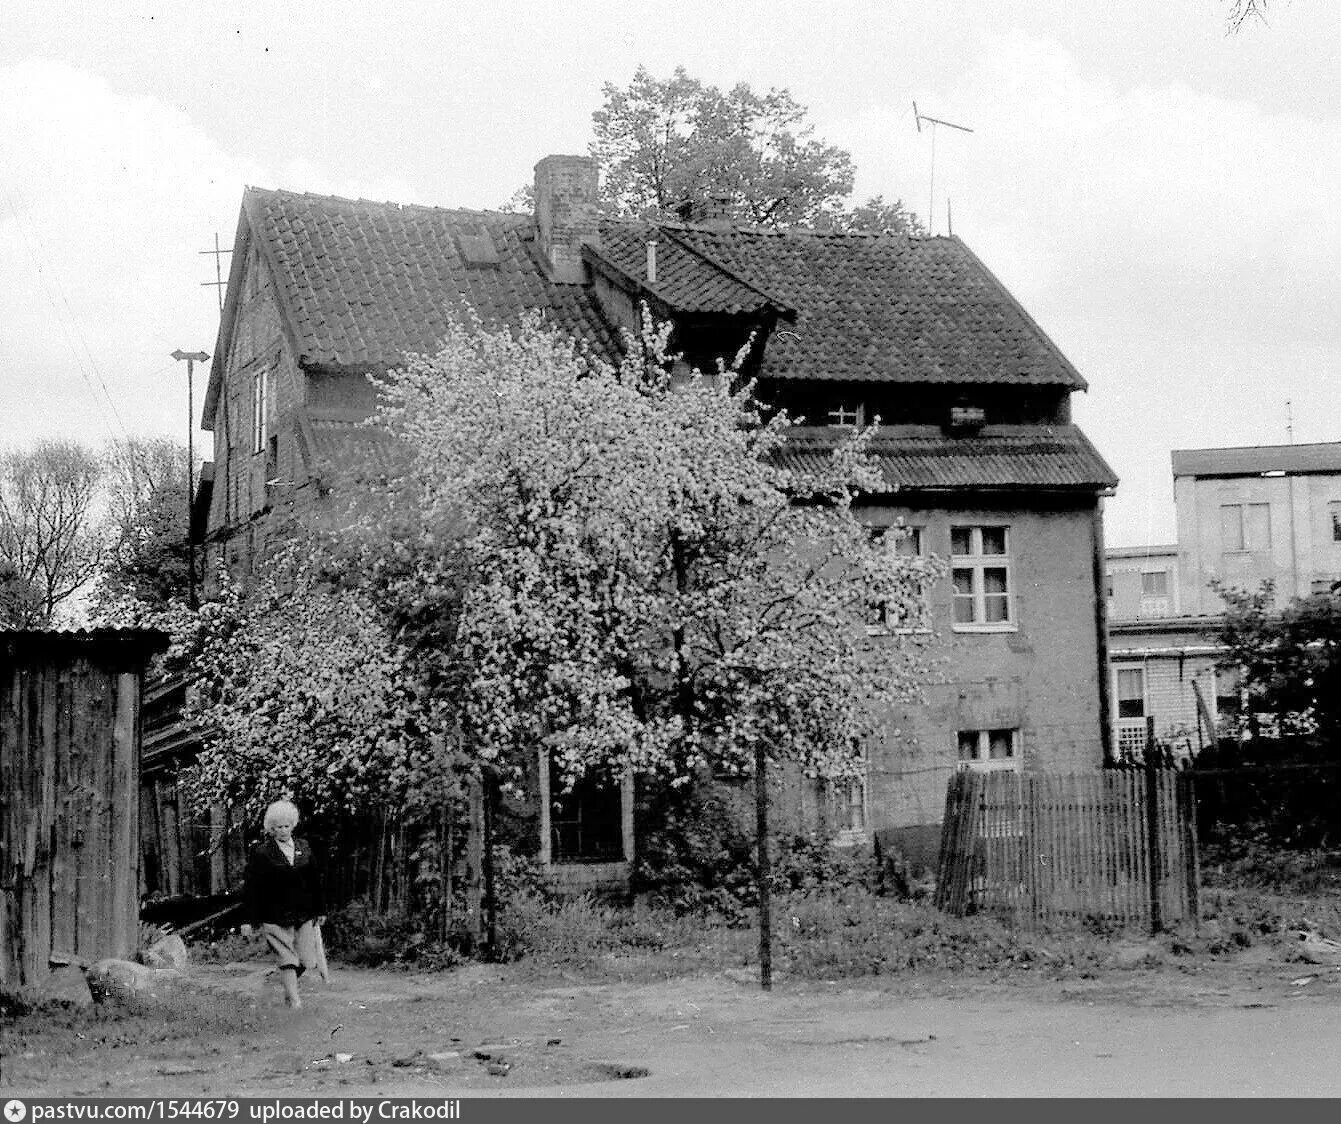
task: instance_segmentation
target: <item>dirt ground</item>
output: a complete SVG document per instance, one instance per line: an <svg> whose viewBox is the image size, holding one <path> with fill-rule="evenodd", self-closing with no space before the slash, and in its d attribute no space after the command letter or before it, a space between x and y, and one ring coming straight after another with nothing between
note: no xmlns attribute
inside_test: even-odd
<svg viewBox="0 0 1341 1124"><path fill-rule="evenodd" d="M611 963L608 982L530 978L522 968L474 965L430 975L334 966L330 984L305 983L305 1009L288 1012L261 962L191 965L186 983L162 1006L14 1018L1 1034L0 1087L12 1095L645 1096L1341 1095L1341 1067L1335 1066L1341 1015L1341 970L1293 962L1265 945L1225 959L1111 970L1067 979L1034 974L914 974L861 981L781 981L765 995L745 971L635 983L637 965Z"/></svg>

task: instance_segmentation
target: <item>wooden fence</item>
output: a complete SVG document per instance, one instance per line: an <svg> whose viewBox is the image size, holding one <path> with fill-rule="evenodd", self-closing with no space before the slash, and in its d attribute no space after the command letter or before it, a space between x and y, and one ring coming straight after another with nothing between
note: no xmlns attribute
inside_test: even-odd
<svg viewBox="0 0 1341 1124"><path fill-rule="evenodd" d="M1197 917L1199 908L1194 793L1190 775L1174 768L1118 768L1078 775L960 772L949 781L940 855L936 905L959 916L972 911L1003 913L1025 924L1087 923L1115 927L1144 926L1156 931L1172 920Z"/></svg>
<svg viewBox="0 0 1341 1124"><path fill-rule="evenodd" d="M168 639L161 633L139 630L97 630L89 632L0 631L0 986L32 985L46 976L53 958L77 956L88 960L133 954L138 940L139 890L138 788L141 690L145 662Z"/></svg>

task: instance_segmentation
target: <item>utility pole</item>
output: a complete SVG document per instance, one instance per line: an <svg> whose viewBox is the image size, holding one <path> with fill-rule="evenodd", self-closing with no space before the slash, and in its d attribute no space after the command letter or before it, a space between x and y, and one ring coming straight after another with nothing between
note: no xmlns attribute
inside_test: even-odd
<svg viewBox="0 0 1341 1124"><path fill-rule="evenodd" d="M193 611L198 607L194 540L192 530L192 512L194 500L194 450L193 443L194 421L193 388L193 367L195 362L208 362L209 354L202 352L187 352L177 349L170 356L177 361L186 360L188 379L188 479L186 513L188 556L188 604Z"/></svg>

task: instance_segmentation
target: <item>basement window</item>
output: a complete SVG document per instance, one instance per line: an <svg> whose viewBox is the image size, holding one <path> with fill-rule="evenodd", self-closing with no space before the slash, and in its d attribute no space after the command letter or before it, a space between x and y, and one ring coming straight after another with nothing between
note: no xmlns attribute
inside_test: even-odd
<svg viewBox="0 0 1341 1124"><path fill-rule="evenodd" d="M1021 759L1018 728L997 728L992 729L960 730L957 734L957 755L960 768L981 771L1020 771Z"/></svg>

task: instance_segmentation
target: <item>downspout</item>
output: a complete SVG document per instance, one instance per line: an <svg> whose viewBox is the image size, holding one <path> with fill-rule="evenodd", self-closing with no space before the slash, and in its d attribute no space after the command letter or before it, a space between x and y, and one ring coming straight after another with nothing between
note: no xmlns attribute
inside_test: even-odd
<svg viewBox="0 0 1341 1124"><path fill-rule="evenodd" d="M1096 496L1095 505L1092 515L1093 572L1099 689L1099 711L1103 759L1105 765L1113 763L1111 708L1109 672L1108 633L1106 599L1103 595L1104 587L1104 541L1101 496Z"/></svg>

